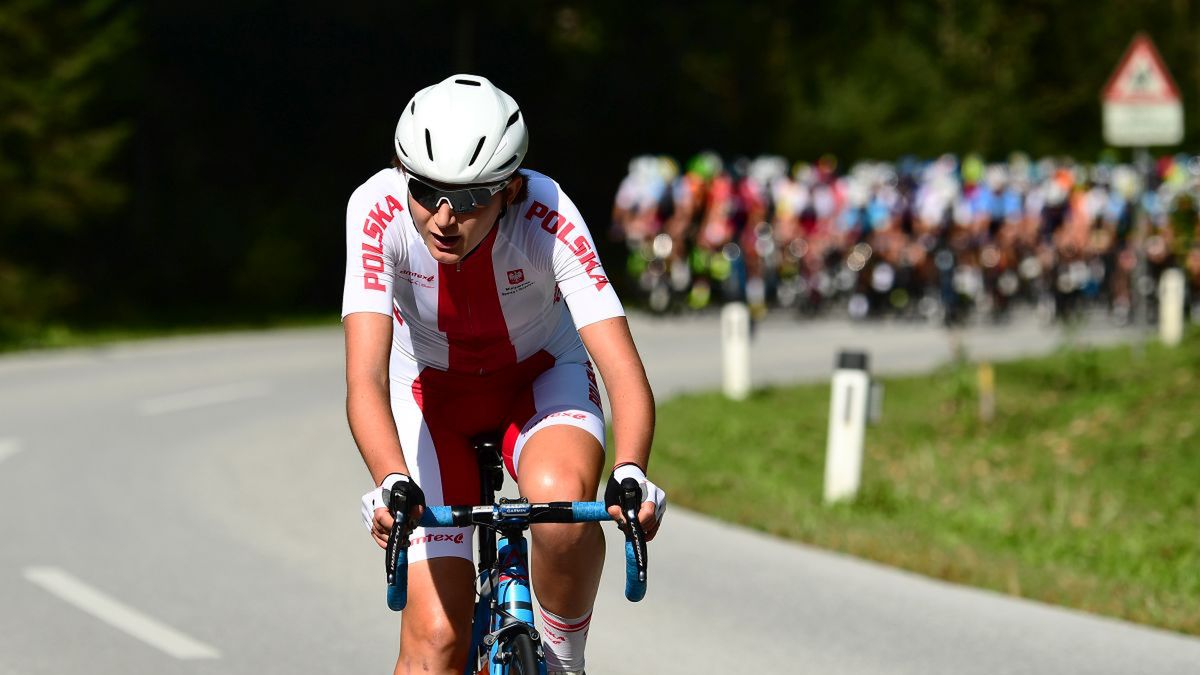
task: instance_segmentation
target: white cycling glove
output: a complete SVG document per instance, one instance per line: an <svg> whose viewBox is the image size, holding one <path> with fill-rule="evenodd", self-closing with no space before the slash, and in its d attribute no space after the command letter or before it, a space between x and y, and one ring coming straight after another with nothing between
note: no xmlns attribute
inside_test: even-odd
<svg viewBox="0 0 1200 675"><path fill-rule="evenodd" d="M640 467L631 463L626 463L618 466L611 475L606 492L606 502L609 506L618 505L613 499L614 490L619 490L619 486L625 478L632 478L637 481L641 491L643 503L650 502L654 504L655 508L656 524L660 525L667 507L667 500L665 492L653 483L649 481Z"/></svg>
<svg viewBox="0 0 1200 675"><path fill-rule="evenodd" d="M361 513L364 524L368 530L372 531L375 510L388 507L387 500L391 490L398 483L407 483L410 491L414 489L420 495L420 504L424 504L423 494L412 479L408 476L398 473L392 473L385 477L381 485L373 489L362 496L362 509Z"/></svg>

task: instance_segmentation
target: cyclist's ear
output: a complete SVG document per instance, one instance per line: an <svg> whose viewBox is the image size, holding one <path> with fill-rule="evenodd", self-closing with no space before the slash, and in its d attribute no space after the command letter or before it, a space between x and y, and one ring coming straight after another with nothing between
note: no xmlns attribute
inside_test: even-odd
<svg viewBox="0 0 1200 675"><path fill-rule="evenodd" d="M511 182L504 188L504 201L505 205L510 205L520 200L525 191L525 176L519 171L514 174Z"/></svg>

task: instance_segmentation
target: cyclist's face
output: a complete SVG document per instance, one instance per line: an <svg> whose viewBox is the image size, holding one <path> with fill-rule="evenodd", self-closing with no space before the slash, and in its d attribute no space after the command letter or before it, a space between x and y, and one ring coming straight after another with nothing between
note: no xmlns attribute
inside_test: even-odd
<svg viewBox="0 0 1200 675"><path fill-rule="evenodd" d="M433 211L424 208L410 196L408 200L412 217L417 229L433 258L440 263L453 264L460 261L486 237L495 223L503 205L512 199L520 185L519 176L504 189L492 196L486 205L465 213L455 213L445 200Z"/></svg>

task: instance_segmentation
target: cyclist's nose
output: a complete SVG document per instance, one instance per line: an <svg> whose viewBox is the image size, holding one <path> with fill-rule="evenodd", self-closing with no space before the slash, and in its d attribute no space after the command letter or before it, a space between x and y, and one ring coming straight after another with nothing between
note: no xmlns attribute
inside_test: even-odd
<svg viewBox="0 0 1200 675"><path fill-rule="evenodd" d="M455 223L455 215L448 202L443 200L434 213L432 218L435 223L441 230Z"/></svg>

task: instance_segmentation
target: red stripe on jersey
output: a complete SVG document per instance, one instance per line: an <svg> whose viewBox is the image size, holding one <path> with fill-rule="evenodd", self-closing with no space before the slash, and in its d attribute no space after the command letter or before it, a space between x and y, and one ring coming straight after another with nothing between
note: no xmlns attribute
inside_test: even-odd
<svg viewBox="0 0 1200 675"><path fill-rule="evenodd" d="M514 463L515 447L519 436L525 427L537 413L537 408L532 385L536 378L555 365L555 360L548 352L542 350L521 363L517 370L522 371L519 376L530 384L521 388L513 399L507 415L508 419L501 445L502 458L510 475L516 480L518 467Z"/></svg>
<svg viewBox="0 0 1200 675"><path fill-rule="evenodd" d="M452 399L441 380L444 373L427 367L412 383L412 395L425 420L428 431L435 449L442 491L442 499L439 505L463 505L479 502L480 486L476 457L467 437L459 431L454 419L459 411L450 403Z"/></svg>
<svg viewBox="0 0 1200 675"><path fill-rule="evenodd" d="M517 365L481 376L448 372L428 367L423 369L413 383L411 389L413 398L421 412L435 449L442 487L442 504L459 505L477 504L480 498L480 485L476 458L470 443L471 437L484 432L504 431L503 451L506 464L512 474L512 452L520 432L536 412L532 386L537 377L555 365L554 357L543 350Z"/></svg>
<svg viewBox="0 0 1200 675"><path fill-rule="evenodd" d="M587 627L590 623L592 616L590 613L582 622L574 624L567 624L555 620L548 616L544 610L541 613L544 624L554 628L562 632L577 632Z"/></svg>
<svg viewBox="0 0 1200 675"><path fill-rule="evenodd" d="M439 264L438 305L438 330L446 334L448 345L448 371L481 374L516 363L516 352L509 336L496 284L492 253L499 227L497 223L474 251L458 264Z"/></svg>
<svg viewBox="0 0 1200 675"><path fill-rule="evenodd" d="M436 449L444 505L468 505L478 503L480 495L480 485L476 458L468 440L453 430L448 424L429 425L430 436Z"/></svg>
<svg viewBox="0 0 1200 675"><path fill-rule="evenodd" d="M525 425L536 413L536 408L532 386L522 389L514 401L511 413L511 421L505 431L501 446L503 460L511 477L517 479L517 467L514 463L515 446L519 436ZM545 352L539 352L539 356Z"/></svg>

